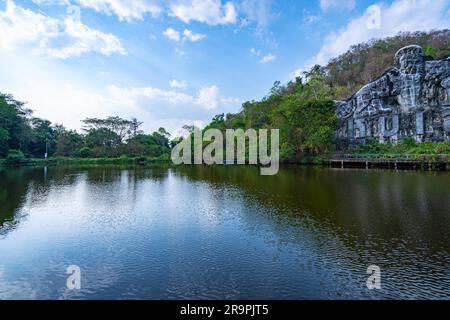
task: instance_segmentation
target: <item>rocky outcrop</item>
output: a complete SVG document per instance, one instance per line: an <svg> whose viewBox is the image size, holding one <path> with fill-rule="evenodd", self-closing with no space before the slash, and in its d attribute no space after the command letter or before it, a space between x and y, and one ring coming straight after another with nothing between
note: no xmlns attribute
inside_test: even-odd
<svg viewBox="0 0 450 320"><path fill-rule="evenodd" d="M395 56L395 66L387 71L383 76L365 86L347 101L336 101L337 113L341 123L338 132L338 138L346 147L366 142L372 138L382 143L396 143L407 138L412 138L419 142L432 141L450 141L450 57L444 60L430 60L426 59L420 46L413 45L400 49Z"/></svg>

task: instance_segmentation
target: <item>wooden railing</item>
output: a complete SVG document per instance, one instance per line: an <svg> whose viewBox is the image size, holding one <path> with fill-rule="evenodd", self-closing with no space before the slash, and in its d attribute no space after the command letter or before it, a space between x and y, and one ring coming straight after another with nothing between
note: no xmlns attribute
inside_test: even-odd
<svg viewBox="0 0 450 320"><path fill-rule="evenodd" d="M403 161L410 162L431 162L450 163L450 154L336 154L332 157L332 161L350 161L389 162L399 162Z"/></svg>

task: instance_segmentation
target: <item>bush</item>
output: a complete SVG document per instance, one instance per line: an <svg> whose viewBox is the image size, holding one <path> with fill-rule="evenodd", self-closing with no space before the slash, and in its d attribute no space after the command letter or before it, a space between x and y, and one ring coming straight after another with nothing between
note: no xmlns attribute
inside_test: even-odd
<svg viewBox="0 0 450 320"><path fill-rule="evenodd" d="M78 152L78 156L82 158L87 158L91 156L91 152L90 148L86 147L82 147Z"/></svg>
<svg viewBox="0 0 450 320"><path fill-rule="evenodd" d="M18 150L10 150L6 158L6 164L10 166L15 166L23 164L25 161L26 163L26 158L22 151Z"/></svg>

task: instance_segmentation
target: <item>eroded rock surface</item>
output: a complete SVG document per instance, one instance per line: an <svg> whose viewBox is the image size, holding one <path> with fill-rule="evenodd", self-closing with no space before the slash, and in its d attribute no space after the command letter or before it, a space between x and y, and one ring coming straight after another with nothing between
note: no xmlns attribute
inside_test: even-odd
<svg viewBox="0 0 450 320"><path fill-rule="evenodd" d="M382 143L392 142L396 143L407 138L412 138L419 142L432 141L450 141L450 57L444 60L436 60L426 61L421 46L412 45L399 50L395 57L395 66L389 70L381 77L365 86L347 101L336 101L337 109L337 114L341 121L338 136L345 146L349 146L365 142L369 139L375 139Z"/></svg>

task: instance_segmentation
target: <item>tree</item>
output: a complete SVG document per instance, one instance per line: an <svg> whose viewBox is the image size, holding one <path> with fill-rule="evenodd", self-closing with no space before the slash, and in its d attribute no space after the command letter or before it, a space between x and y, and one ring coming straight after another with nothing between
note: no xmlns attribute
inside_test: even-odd
<svg viewBox="0 0 450 320"><path fill-rule="evenodd" d="M75 131L73 130L67 130L62 126L56 125L55 128L57 138L56 139L56 149L55 154L58 156L63 156L70 157L77 156L78 150L83 147L84 143L84 137Z"/></svg>
<svg viewBox="0 0 450 320"><path fill-rule="evenodd" d="M171 136L169 132L167 132L165 128L161 127L162 128L159 128L157 132L161 135L166 137L169 138Z"/></svg>
<svg viewBox="0 0 450 320"><path fill-rule="evenodd" d="M119 137L121 142L124 142L125 138L131 134L134 129L136 130L136 135L140 125L138 121L135 122L123 119L119 117L109 117L105 119L89 118L82 121L84 125L83 130L86 132L90 133L91 131L100 130L104 132L108 131L114 133L118 137Z"/></svg>
<svg viewBox="0 0 450 320"><path fill-rule="evenodd" d="M280 116L283 123L281 133L285 148L290 149L285 152L288 157L294 156L294 159L284 159L287 160L297 160L306 155L318 155L326 153L329 151L334 141L338 123L338 120L334 112L335 106L331 100L315 101L299 101L297 96L287 96L276 113ZM296 154L291 154L293 149Z"/></svg>
<svg viewBox="0 0 450 320"><path fill-rule="evenodd" d="M10 138L9 131L3 128L0 128L0 156L2 156L6 155L9 149L9 142Z"/></svg>
<svg viewBox="0 0 450 320"><path fill-rule="evenodd" d="M32 156L37 157L44 157L45 154L51 155L54 153L56 145L56 132L52 126L50 121L37 118L32 118L31 121L32 137L30 142L29 151Z"/></svg>
<svg viewBox="0 0 450 320"><path fill-rule="evenodd" d="M143 134L143 131L138 129L142 126L143 122L138 121L136 118L132 118L132 119L130 122L130 127L131 137L133 138L140 134Z"/></svg>
<svg viewBox="0 0 450 320"><path fill-rule="evenodd" d="M0 156L6 156L9 149L13 149L18 150L22 149L26 150L30 140L30 132L31 130L28 118L32 112L30 110L25 108L25 103L16 100L10 95L0 93L0 135Z"/></svg>
<svg viewBox="0 0 450 320"><path fill-rule="evenodd" d="M122 144L122 140L120 136L113 131L107 128L99 128L97 129L91 129L85 137L86 146L89 147L96 156L103 157L118 156L118 147Z"/></svg>

